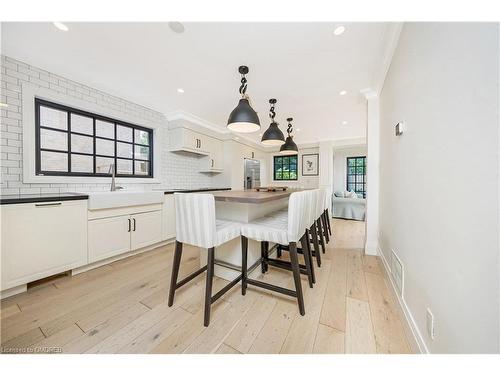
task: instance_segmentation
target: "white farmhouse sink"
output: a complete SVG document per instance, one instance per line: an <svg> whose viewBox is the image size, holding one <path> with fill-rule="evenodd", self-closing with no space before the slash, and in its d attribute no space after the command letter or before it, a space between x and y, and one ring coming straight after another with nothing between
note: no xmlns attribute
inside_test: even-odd
<svg viewBox="0 0 500 375"><path fill-rule="evenodd" d="M135 191L117 190L119 191L93 192L87 193L89 197L88 202L88 209L93 210L141 205L162 203L164 198L164 193L161 191Z"/></svg>

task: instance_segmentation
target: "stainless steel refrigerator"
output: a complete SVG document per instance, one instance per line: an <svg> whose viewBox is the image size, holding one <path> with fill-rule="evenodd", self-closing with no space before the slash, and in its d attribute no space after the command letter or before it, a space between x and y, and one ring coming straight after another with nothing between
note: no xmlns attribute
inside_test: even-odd
<svg viewBox="0 0 500 375"><path fill-rule="evenodd" d="M260 181L260 161L258 160L244 158L244 189L252 189L260 186L261 182Z"/></svg>

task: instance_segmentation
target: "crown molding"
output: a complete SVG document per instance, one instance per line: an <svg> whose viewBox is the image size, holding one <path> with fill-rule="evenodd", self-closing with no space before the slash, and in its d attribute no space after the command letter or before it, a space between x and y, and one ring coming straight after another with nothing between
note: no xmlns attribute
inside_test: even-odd
<svg viewBox="0 0 500 375"><path fill-rule="evenodd" d="M393 22L388 24L384 33L382 37L382 44L384 47L381 58L381 62L373 77L372 84L373 89L378 95L382 91L384 83L394 55L396 49L398 44L400 35L403 27L404 22Z"/></svg>

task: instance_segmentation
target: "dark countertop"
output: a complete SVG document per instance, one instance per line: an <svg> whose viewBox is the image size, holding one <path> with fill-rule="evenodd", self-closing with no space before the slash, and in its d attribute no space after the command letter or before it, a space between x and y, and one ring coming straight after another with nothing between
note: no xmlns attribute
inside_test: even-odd
<svg viewBox="0 0 500 375"><path fill-rule="evenodd" d="M60 201L83 200L88 200L88 194L74 193L47 193L45 194L28 194L6 195L0 195L0 205L30 203L53 202Z"/></svg>
<svg viewBox="0 0 500 375"><path fill-rule="evenodd" d="M207 192L210 191L224 191L231 190L231 188L203 188L199 189L154 189L152 190L160 191L164 191L164 194L172 194L176 192L183 193Z"/></svg>

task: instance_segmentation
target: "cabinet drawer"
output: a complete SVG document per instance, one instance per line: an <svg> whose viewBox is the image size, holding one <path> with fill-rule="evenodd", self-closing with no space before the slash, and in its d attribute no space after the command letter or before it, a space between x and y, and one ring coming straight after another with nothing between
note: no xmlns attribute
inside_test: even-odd
<svg viewBox="0 0 500 375"><path fill-rule="evenodd" d="M2 253L1 257L2 265L2 290L20 285L87 264L87 202L62 201L64 202L18 204L1 207L2 220L1 239Z"/></svg>
<svg viewBox="0 0 500 375"><path fill-rule="evenodd" d="M124 216L120 216L88 221L88 234L89 240L88 245L89 261L90 263L124 253L130 250L130 232L132 224L129 214Z"/></svg>

